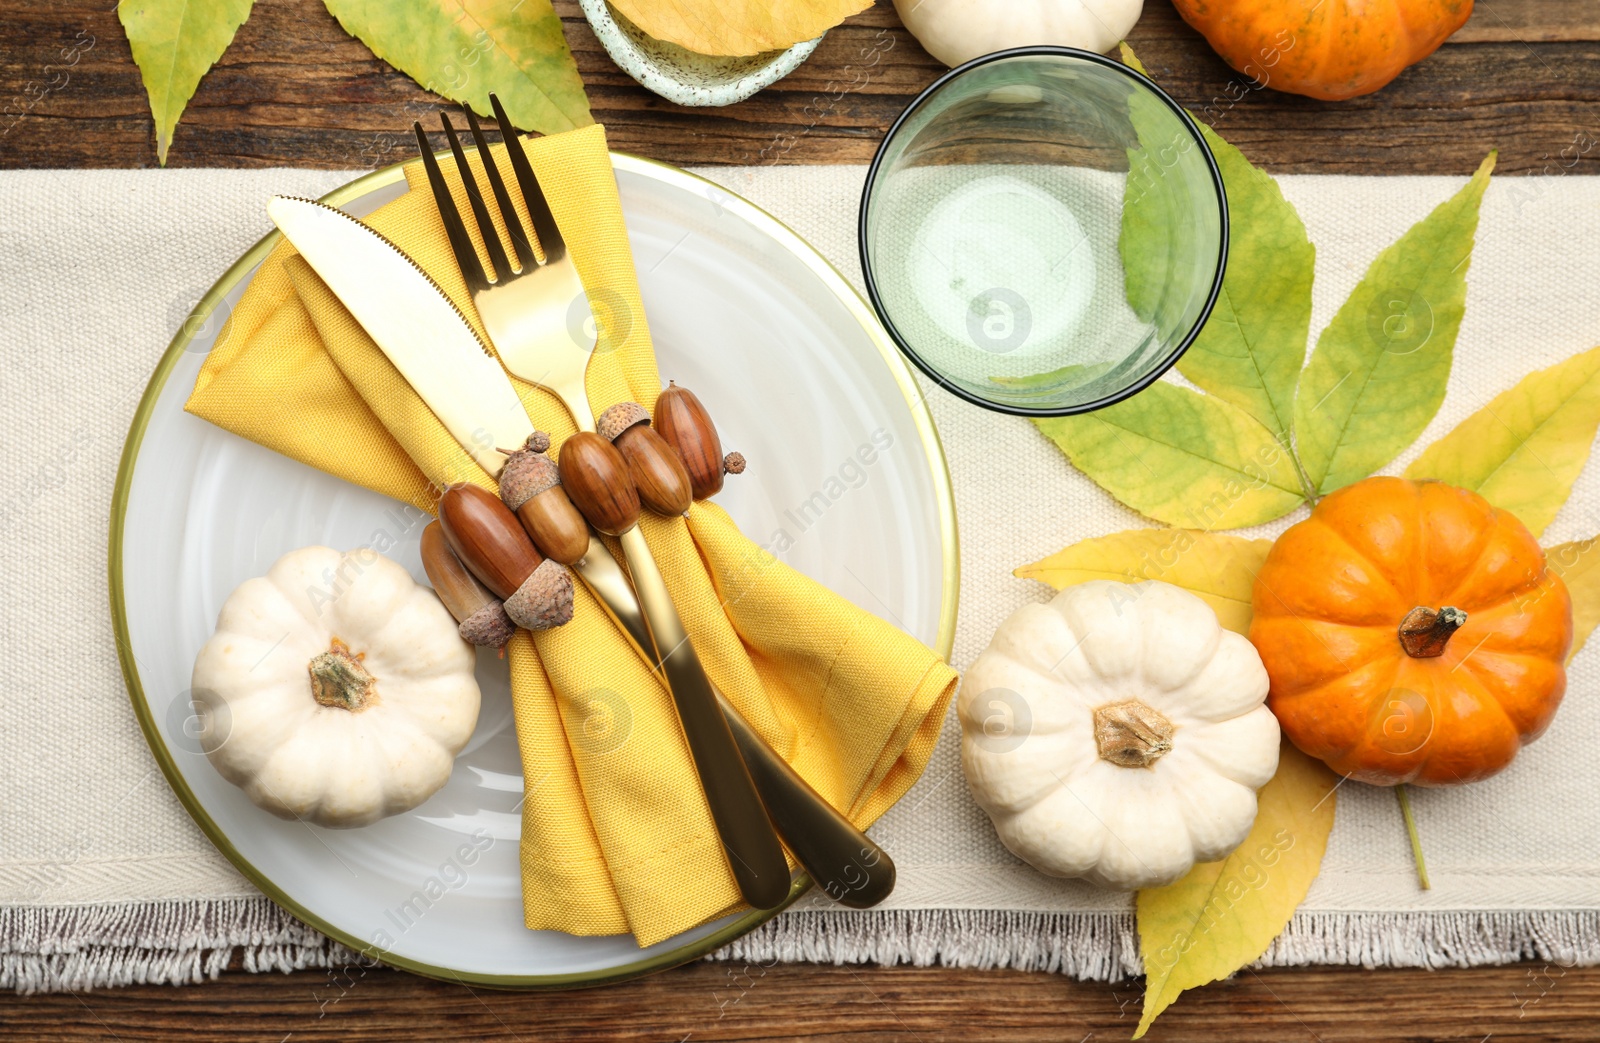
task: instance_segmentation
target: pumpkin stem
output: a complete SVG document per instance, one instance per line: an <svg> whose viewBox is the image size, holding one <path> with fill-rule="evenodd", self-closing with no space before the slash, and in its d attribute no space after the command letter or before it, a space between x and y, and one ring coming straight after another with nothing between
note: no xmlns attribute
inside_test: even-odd
<svg viewBox="0 0 1600 1043"><path fill-rule="evenodd" d="M359 712L375 701L378 694L373 690L377 680L362 665L363 654L353 653L343 641L334 637L328 650L312 658L308 664L312 695L319 705L341 708L351 712Z"/></svg>
<svg viewBox="0 0 1600 1043"><path fill-rule="evenodd" d="M1176 729L1163 714L1137 699L1100 707L1094 710L1095 738L1100 758L1120 766L1132 768L1146 768L1173 749L1171 738Z"/></svg>
<svg viewBox="0 0 1600 1043"><path fill-rule="evenodd" d="M1399 640L1405 652L1412 658L1429 658L1441 656L1454 632L1467 622L1467 612L1451 606L1445 606L1437 610L1420 606L1410 611L1403 619L1398 630Z"/></svg>

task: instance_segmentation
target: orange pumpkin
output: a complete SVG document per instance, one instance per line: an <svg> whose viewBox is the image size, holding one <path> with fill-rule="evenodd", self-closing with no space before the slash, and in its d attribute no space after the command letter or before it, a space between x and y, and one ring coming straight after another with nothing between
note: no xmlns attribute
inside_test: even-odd
<svg viewBox="0 0 1600 1043"><path fill-rule="evenodd" d="M1473 0L1173 0L1183 19L1203 34L1214 49L1230 66L1266 87L1326 100L1341 100L1376 91L1394 79L1404 69L1430 55L1470 18Z"/></svg>
<svg viewBox="0 0 1600 1043"><path fill-rule="evenodd" d="M1269 705L1294 745L1344 775L1373 784L1449 785L1483 779L1508 766L1521 745L1538 738L1550 721L1566 689L1564 661L1572 640L1571 601L1562 580L1547 569L1543 551L1525 525L1472 492L1439 482L1380 477L1353 484L1322 499L1309 519L1290 528L1273 546L1254 586L1251 635L1270 676Z"/></svg>

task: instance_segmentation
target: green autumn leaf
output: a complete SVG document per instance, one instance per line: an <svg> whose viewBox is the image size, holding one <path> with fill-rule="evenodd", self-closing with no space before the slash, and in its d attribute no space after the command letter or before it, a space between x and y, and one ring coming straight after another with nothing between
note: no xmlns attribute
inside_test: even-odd
<svg viewBox="0 0 1600 1043"><path fill-rule="evenodd" d="M1304 364L1309 328L1315 253L1302 222L1273 179L1207 126L1199 124L1223 177L1230 213L1228 262L1221 292L1206 325L1176 366L1194 384L1246 411L1286 443L1292 424L1295 387ZM1174 181L1160 171L1159 150L1168 143L1145 128L1161 125L1166 110L1163 104L1136 94L1129 112L1140 135L1141 149L1130 150L1120 244L1128 304L1142 320L1153 321L1170 278L1171 216L1181 201L1170 200L1156 188ZM1131 49L1122 44L1123 63L1144 71ZM1142 100L1159 108L1153 115L1139 104Z"/></svg>
<svg viewBox="0 0 1600 1043"><path fill-rule="evenodd" d="M1600 537L1563 544L1546 549L1546 557L1549 568L1563 579L1572 602L1573 640L1566 662L1570 663L1600 622L1600 566Z"/></svg>
<svg viewBox="0 0 1600 1043"><path fill-rule="evenodd" d="M1246 637L1252 613L1251 603L1254 580L1273 542L1266 539L1251 540L1229 535L1183 529L1167 528L1128 531L1105 537L1082 540L1042 560L1016 569L1014 576L1041 581L1058 590L1090 580L1112 580L1132 583L1154 579L1184 588L1202 598L1216 613L1223 626Z"/></svg>
<svg viewBox="0 0 1600 1043"><path fill-rule="evenodd" d="M254 0L125 0L116 7L147 93L155 126L158 161L164 167L176 124L202 78L231 43L236 32L249 15Z"/></svg>
<svg viewBox="0 0 1600 1043"><path fill-rule="evenodd" d="M1205 327L1177 364L1178 371L1199 387L1245 410L1286 443L1292 426L1295 390L1305 359L1309 330L1315 252L1300 218L1273 178L1250 164L1238 150L1202 124L1202 130L1222 172L1230 207L1229 258L1221 293Z"/></svg>
<svg viewBox="0 0 1600 1043"><path fill-rule="evenodd" d="M1185 991L1228 976L1260 957L1285 927L1318 873L1334 818L1338 775L1283 741L1278 771L1259 793L1259 812L1248 838L1223 861L1196 865L1185 877L1168 886L1140 891L1136 898L1136 914L1146 978L1143 1014L1133 1039L1141 1038L1155 1018Z"/></svg>
<svg viewBox="0 0 1600 1043"><path fill-rule="evenodd" d="M1116 362L1100 362L1088 364L1072 364L1039 374L1020 376L989 376L988 381L1003 387L1021 389L1045 387L1080 386L1098 378L1115 366Z"/></svg>
<svg viewBox="0 0 1600 1043"><path fill-rule="evenodd" d="M1498 508L1511 512L1536 535L1542 533L1567 499L1588 458L1600 421L1600 347L1531 374L1426 449L1405 471L1406 478L1435 478L1479 493Z"/></svg>
<svg viewBox="0 0 1600 1043"><path fill-rule="evenodd" d="M1468 184L1381 253L1319 339L1295 396L1294 437L1300 461L1318 494L1325 494L1372 474L1408 446L1431 420L1443 398L1465 304L1466 284L1481 200L1497 156L1492 152Z"/></svg>
<svg viewBox="0 0 1600 1043"><path fill-rule="evenodd" d="M1186 179L1170 173L1183 155L1193 150L1193 139L1164 102L1148 92L1132 92L1127 99L1128 118L1140 147L1127 149L1128 170L1124 181L1119 246L1123 267L1124 295L1132 311L1142 321L1156 328L1163 338L1179 336L1190 320L1189 301L1170 291L1173 286L1189 287L1199 280L1193 252L1181 249L1185 244L1171 230L1191 222L1193 202ZM1122 44L1124 62L1143 72L1131 49Z"/></svg>
<svg viewBox="0 0 1600 1043"><path fill-rule="evenodd" d="M325 5L345 30L363 41L379 57L418 81L425 89L466 105L481 115L489 115L488 93L496 93L516 127L549 134L593 123L577 68L550 0L325 0Z"/></svg>
<svg viewBox="0 0 1600 1043"><path fill-rule="evenodd" d="M1243 527L1281 517L1305 502L1289 453L1267 429L1241 411L1213 397L1160 381L1133 397L1086 415L1033 420L1040 431L1053 440L1080 470L1126 505L1156 520L1184 527L1205 530Z"/></svg>

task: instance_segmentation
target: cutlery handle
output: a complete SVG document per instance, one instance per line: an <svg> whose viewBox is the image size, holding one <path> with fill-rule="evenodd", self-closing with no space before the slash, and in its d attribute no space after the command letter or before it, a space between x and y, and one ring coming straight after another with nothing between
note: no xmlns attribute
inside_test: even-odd
<svg viewBox="0 0 1600 1043"><path fill-rule="evenodd" d="M676 704L679 719L731 869L746 902L759 909L775 908L786 899L791 885L786 859L727 723L717 705L714 691L694 650L643 535L636 526L621 533L620 538L638 600L651 635L660 669Z"/></svg>
<svg viewBox="0 0 1600 1043"><path fill-rule="evenodd" d="M822 889L841 904L862 909L877 904L893 890L896 870L890 856L809 786L787 761L768 746L725 697L713 688L717 701L757 789L790 851ZM650 634L631 586L614 558L596 538L591 540L588 554L573 567L595 594L640 654L653 663Z"/></svg>
<svg viewBox="0 0 1600 1043"><path fill-rule="evenodd" d="M794 856L818 884L836 902L854 908L867 908L878 904L894 890L897 869L887 853L816 792L780 755L773 751L721 693L716 692L720 706L756 787Z"/></svg>

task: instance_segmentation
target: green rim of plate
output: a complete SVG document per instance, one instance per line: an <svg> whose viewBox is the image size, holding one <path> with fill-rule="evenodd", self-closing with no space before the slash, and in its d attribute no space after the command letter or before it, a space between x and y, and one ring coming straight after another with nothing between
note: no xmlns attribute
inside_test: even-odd
<svg viewBox="0 0 1600 1043"><path fill-rule="evenodd" d="M709 953L765 923L799 898L812 884L804 872L797 876L785 901L773 910L753 910L714 933L660 954L601 971L548 975L466 973L382 951L313 914L248 861L233 845L187 785L150 710L131 647L123 585L123 550L127 505L140 448L155 405L200 323L186 321L160 360L136 410L120 460L111 507L108 569L111 607L119 657L130 700L147 743L174 793L211 842L262 892L301 921L341 943L390 966L440 980L510 989L566 989L620 982L677 966ZM940 518L943 587L936 651L947 661L953 646L959 588L959 559L955 509L946 459L922 392L906 363L865 301L825 258L774 216L712 182L675 167L633 155L612 152L613 168L683 187L701 196L708 187L728 197L718 203L769 234L820 277L863 327L893 375L915 421L930 465ZM190 313L192 318L209 318L218 303L255 269L282 237L275 229L252 247L221 276ZM362 176L321 197L321 201L337 207L404 179L403 164L396 164Z"/></svg>

